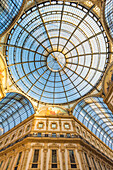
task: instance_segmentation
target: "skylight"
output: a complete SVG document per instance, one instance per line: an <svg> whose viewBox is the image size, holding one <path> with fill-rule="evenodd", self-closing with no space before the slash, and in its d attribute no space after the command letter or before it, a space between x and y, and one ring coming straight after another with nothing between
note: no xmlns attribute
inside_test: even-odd
<svg viewBox="0 0 113 170"><path fill-rule="evenodd" d="M107 53L109 51L109 47L107 43L108 40L101 24L97 17L92 13L94 6L89 9L75 3L55 1L52 1L51 4L48 2L40 4L37 4L24 13L17 23L11 31L7 41L6 53L7 57L7 62L8 68L12 82L11 88L13 84L17 87L23 92L35 100L41 102L52 104L65 104L76 100L80 98L90 92L94 89L98 92L99 91L97 85L99 83L107 65L108 59L109 57Z"/></svg>
<svg viewBox="0 0 113 170"><path fill-rule="evenodd" d="M104 103L102 98L96 97L90 97L82 100L78 103L73 112L73 115L81 122L92 132L99 138L107 145L112 149L113 149L113 116L112 112L108 109L107 105Z"/></svg>
<svg viewBox="0 0 113 170"><path fill-rule="evenodd" d="M0 101L0 129L3 129L3 133L4 133L11 129L15 126L20 123L27 118L33 114L34 114L34 109L32 105L29 100L22 95L17 93L7 93L5 98Z"/></svg>
<svg viewBox="0 0 113 170"><path fill-rule="evenodd" d="M9 26L13 21L18 13L22 5L23 1L24 0L12 0L14 1L10 0L1 0L0 3L1 1L0 6L0 34L2 34Z"/></svg>
<svg viewBox="0 0 113 170"><path fill-rule="evenodd" d="M109 30L111 36L113 39L113 0L106 0L105 9L105 16L106 20Z"/></svg>

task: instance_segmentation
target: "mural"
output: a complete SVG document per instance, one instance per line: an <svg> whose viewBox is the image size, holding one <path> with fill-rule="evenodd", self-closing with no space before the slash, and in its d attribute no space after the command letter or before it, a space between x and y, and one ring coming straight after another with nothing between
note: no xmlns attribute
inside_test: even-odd
<svg viewBox="0 0 113 170"><path fill-rule="evenodd" d="M0 99L4 97L5 97L4 90L6 82L6 72L4 63L1 55L0 56Z"/></svg>
<svg viewBox="0 0 113 170"><path fill-rule="evenodd" d="M38 113L38 114L43 115L66 115L67 114L68 116L68 111L67 111L64 109L60 107L50 106L46 106L41 108L40 109Z"/></svg>

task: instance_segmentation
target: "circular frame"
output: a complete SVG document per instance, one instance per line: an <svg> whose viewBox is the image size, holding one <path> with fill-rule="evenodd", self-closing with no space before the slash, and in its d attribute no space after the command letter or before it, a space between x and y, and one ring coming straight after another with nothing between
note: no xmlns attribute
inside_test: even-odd
<svg viewBox="0 0 113 170"><path fill-rule="evenodd" d="M100 81L102 77L106 67L109 60L109 54L107 54L109 50L109 46L107 37L100 22L96 16L91 12L93 7L87 9L81 5L77 5L76 3L64 2L57 1L57 2L45 3L43 3L31 8L24 14L22 16L18 22L11 31L7 41L6 56L9 52L9 57L5 58L7 59L8 68L11 76L12 82L18 88L32 98L43 103L56 104L64 104L73 102L89 93L93 90L96 89L97 92L99 92L97 85ZM66 63L63 69L57 71L60 72L59 76L56 76L57 72L53 71L49 72L49 68L43 69L44 63L46 64L48 55L56 51L63 52L66 58ZM73 13L65 11L64 15L73 19L72 21L69 20L67 21L51 18L53 16L57 16L61 15L62 19L62 12L64 8L70 8L78 10L79 12L84 11L80 16L73 12ZM41 81L41 85L34 91L40 91L43 86L43 90L41 93L41 98L35 98L35 94L31 96L28 94L32 87L38 87L35 85L41 76L45 82L45 86ZM50 80L50 83L61 83L59 87L56 88L56 94L54 88L55 90L56 85L52 85L52 89L49 93L49 96L45 95L47 100L41 100L44 93L49 91L45 90L48 82L48 79L53 77L54 81ZM34 62L34 67L36 71L40 69L37 68L39 61L42 71L37 75L33 75L33 77L36 77L34 83L29 76L30 72L34 72L30 66ZM15 65L15 69L18 69L17 73L15 72L20 79L15 81L12 75L12 70L9 69ZM30 88L26 91L23 87L27 84L21 80L27 76L28 81L32 84ZM39 14L26 23L23 22L25 18L30 18L29 15L34 12ZM28 29L31 28L32 24L38 20L41 21L39 24L29 31ZM21 40L20 44L23 40L21 38L24 32L27 35L24 40L23 44L18 46L18 42ZM28 52L27 60L23 62L23 58L22 54L26 51L26 55ZM51 6L53 11L47 11L43 12L42 8L46 8ZM20 76L20 71L17 66L21 63L21 68L24 75ZM52 32L54 33L59 30L60 36L53 36ZM85 18L91 19L90 23L93 22L93 29L92 27ZM25 43L29 40L31 36L34 40L28 44ZM87 27L88 32L84 29L80 27L82 24ZM21 81L22 81L23 85L21 89L17 82ZM50 17L50 20L44 22L44 17ZM78 37L73 33L77 30L80 36ZM21 54L18 61L16 57L19 53ZM16 30L20 30L20 34L16 34ZM56 46L55 41L58 37L58 43ZM31 56L31 52L34 60L30 61ZM86 91L85 87L84 82L88 85ZM73 23L73 20L78 22L78 25ZM29 73L26 73L26 68L30 70ZM53 7L56 6L52 3L56 3L57 10ZM60 98L54 97L54 96L59 94ZM28 62L28 66L23 65ZM38 40L42 38L45 38L40 41ZM39 44L38 45L36 43L34 48L34 42ZM50 84L47 89L51 88ZM58 24L59 24L59 28L56 28ZM66 26L68 26L68 30L66 30ZM49 39L50 43L46 43ZM64 51L63 45L66 47ZM77 48L81 45L81 49ZM36 62L36 58L40 60ZM79 88L84 92L80 92ZM75 39L72 42L71 38ZM101 64L104 62L104 65L99 65ZM72 85L71 89L68 87ZM97 61L96 66L94 63ZM43 75L46 73L45 78ZM60 6L62 10L58 8ZM61 89L63 90L63 95L62 93ZM47 44L46 47L43 45ZM36 36L34 35L36 31ZM13 61L11 64L11 59ZM73 84L78 82L78 84ZM90 61L90 64L87 63ZM65 88L68 88L66 91ZM53 27L55 24L55 28ZM96 43L96 47L94 43ZM92 77L89 75L93 75ZM57 99L57 101L53 100ZM65 85L64 80L66 83ZM40 32L40 34L37 33ZM84 39L81 38L84 37ZM62 43L59 42L62 41Z"/></svg>

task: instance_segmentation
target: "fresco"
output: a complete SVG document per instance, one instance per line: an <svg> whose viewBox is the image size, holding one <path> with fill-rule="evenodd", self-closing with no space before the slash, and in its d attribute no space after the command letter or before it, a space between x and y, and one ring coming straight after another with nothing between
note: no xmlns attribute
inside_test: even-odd
<svg viewBox="0 0 113 170"><path fill-rule="evenodd" d="M46 107L42 107L39 111L38 114L43 115L66 115L67 114L68 116L68 112L64 109L59 107L49 106L44 106Z"/></svg>

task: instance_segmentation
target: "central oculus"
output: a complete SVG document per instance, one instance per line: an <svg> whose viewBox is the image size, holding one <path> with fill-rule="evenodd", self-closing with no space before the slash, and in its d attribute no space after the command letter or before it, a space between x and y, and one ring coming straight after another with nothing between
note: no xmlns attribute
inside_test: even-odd
<svg viewBox="0 0 113 170"><path fill-rule="evenodd" d="M65 64L66 64L66 60L64 54L63 54L60 52L53 52L49 54L47 58L47 64L48 68L52 71L57 72L64 68Z"/></svg>

